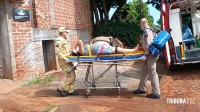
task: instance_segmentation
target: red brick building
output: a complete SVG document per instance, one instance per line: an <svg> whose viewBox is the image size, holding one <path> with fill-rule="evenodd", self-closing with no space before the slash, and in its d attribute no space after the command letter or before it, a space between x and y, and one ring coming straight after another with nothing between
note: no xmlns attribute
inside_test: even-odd
<svg viewBox="0 0 200 112"><path fill-rule="evenodd" d="M0 47L0 76L6 78L17 80L19 80L35 75L42 74L47 71L58 68L55 54L54 49L54 40L58 35L58 28L62 26L66 26L70 31L71 41L76 41L77 37L81 39L86 43L90 40L91 36L92 28L92 15L90 7L90 0L0 0ZM29 11L30 15L30 21L24 22L14 21L13 14L13 8L24 9Z"/></svg>

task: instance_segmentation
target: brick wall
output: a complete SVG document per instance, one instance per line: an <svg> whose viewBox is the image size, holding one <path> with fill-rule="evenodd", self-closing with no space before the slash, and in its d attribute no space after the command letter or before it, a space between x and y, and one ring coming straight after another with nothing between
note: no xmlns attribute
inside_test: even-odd
<svg viewBox="0 0 200 112"><path fill-rule="evenodd" d="M91 15L90 8L90 0L70 0L66 1L62 0L57 0L54 5L55 21L55 26L58 27L63 26L63 25L68 27L70 29L92 29Z"/></svg>
<svg viewBox="0 0 200 112"><path fill-rule="evenodd" d="M17 79L21 80L23 78L33 75L43 74L44 72L44 66L42 46L42 42L40 41L36 42L32 42L32 30L31 23L29 22L17 22L13 21L12 24L13 37L14 43L15 55L17 75Z"/></svg>
<svg viewBox="0 0 200 112"><path fill-rule="evenodd" d="M33 8L34 15L36 18L34 22L36 28L58 28L63 26L68 28L68 29L72 30L72 33L70 33L71 37L72 49L79 38L80 39L83 40L84 43L88 43L89 39L90 41L92 30L92 23L91 19L92 19L91 15L90 6L90 0L35 0L35 1L33 4L34 10Z"/></svg>
<svg viewBox="0 0 200 112"><path fill-rule="evenodd" d="M18 22L12 21L12 30L14 45L15 52L17 79L21 80L30 76L40 74L44 74L45 70L43 55L42 41L33 41L33 31L34 27L37 28L46 28L44 29L58 28L62 26L64 26L71 30L72 30L72 37L71 39L72 43L72 47L74 46L76 41L77 42L79 35L81 39L84 39L89 40L91 35L92 25L90 6L89 0L33 0L33 10L31 11L33 14L34 19L33 17L34 22ZM49 7L52 5L53 2L53 10ZM22 0L16 0L19 1L24 1ZM15 6L14 2L12 5ZM22 4L22 8L24 8L23 6Z"/></svg>
<svg viewBox="0 0 200 112"><path fill-rule="evenodd" d="M12 20L11 24L12 26L12 31L15 54L16 66L16 70L17 78L18 80L22 80L29 77L30 76L43 74L45 72L43 54L42 47L42 43L41 41L35 42L32 41L32 25L31 21L25 22L17 22ZM25 2L22 0L17 0L17 3L19 4L14 3L11 5L11 9L12 8L20 6L20 8L24 8L29 9L31 5L27 4L25 6Z"/></svg>
<svg viewBox="0 0 200 112"><path fill-rule="evenodd" d="M66 26L69 29L85 29L92 30L92 23L91 19L92 19L91 15L90 6L90 0L35 0L35 3L33 3L35 12L35 15L37 18L35 22L36 22L38 26L36 27L41 28L50 28L55 27L53 28L58 28L62 26ZM53 6L52 8L50 5L51 3ZM50 22L53 21L55 22ZM52 13L51 11L52 9Z"/></svg>
<svg viewBox="0 0 200 112"><path fill-rule="evenodd" d="M49 1L51 0L33 0L33 5L34 9L33 10L34 14L35 18L34 16L35 22L34 20L35 24L35 27L38 28L51 28L52 25L51 24L50 8L50 3Z"/></svg>

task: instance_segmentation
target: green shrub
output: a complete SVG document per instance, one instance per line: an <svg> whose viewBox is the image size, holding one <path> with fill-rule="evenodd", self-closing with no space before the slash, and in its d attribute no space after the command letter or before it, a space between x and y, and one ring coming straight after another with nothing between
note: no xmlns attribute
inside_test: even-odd
<svg viewBox="0 0 200 112"><path fill-rule="evenodd" d="M136 43L137 45L139 39L138 38L142 33L142 31L139 25L132 23L128 22L114 21L116 22L112 22L107 25L102 26L98 27L95 33L94 32L94 36L113 36L114 38L118 38L119 40L123 42L124 45L128 47L132 47L136 46Z"/></svg>
<svg viewBox="0 0 200 112"><path fill-rule="evenodd" d="M24 83L25 86L29 86L42 83L45 84L49 83L55 80L55 77L53 75L49 75L44 77L43 78L39 76L36 76L32 77Z"/></svg>
<svg viewBox="0 0 200 112"><path fill-rule="evenodd" d="M44 83L49 83L55 80L55 77L51 75L47 75L49 76L45 76L43 79Z"/></svg>
<svg viewBox="0 0 200 112"><path fill-rule="evenodd" d="M27 82L26 80L25 85L28 86L41 83L42 80L41 77L37 76L33 77L31 77Z"/></svg>

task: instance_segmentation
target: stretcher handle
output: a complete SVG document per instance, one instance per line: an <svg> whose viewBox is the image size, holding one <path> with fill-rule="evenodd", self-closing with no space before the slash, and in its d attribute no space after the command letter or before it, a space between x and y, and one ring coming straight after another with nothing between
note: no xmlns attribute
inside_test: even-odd
<svg viewBox="0 0 200 112"><path fill-rule="evenodd" d="M106 53L101 53L96 55L98 56L96 57L98 61L99 59L100 61L99 57L105 55L109 55ZM122 54L124 57L125 60L126 58L124 53L114 53L117 54Z"/></svg>

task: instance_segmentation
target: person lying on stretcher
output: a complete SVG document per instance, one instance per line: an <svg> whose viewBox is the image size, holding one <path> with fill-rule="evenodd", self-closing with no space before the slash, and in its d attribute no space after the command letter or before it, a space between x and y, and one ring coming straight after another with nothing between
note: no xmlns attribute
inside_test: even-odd
<svg viewBox="0 0 200 112"><path fill-rule="evenodd" d="M138 51L139 50L139 46L138 44L135 48L131 49L127 49L119 47L115 47L111 46L108 42L100 40L96 41L90 45L83 45L83 44L82 40L78 40L78 42L77 42L74 50L73 51L72 55L76 55L79 54L83 56L94 55L103 54L107 54L118 53L116 52L125 54L130 53L134 53Z"/></svg>

